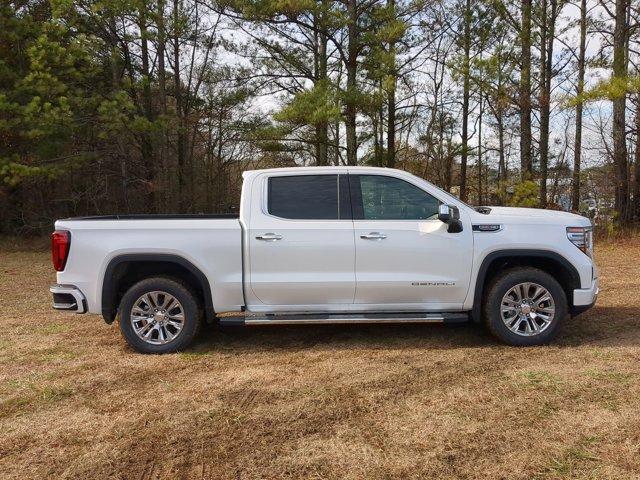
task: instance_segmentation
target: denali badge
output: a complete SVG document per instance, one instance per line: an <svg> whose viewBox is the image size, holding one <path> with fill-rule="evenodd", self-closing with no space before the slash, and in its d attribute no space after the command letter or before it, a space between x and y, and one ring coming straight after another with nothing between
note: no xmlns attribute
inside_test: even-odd
<svg viewBox="0 0 640 480"><path fill-rule="evenodd" d="M477 225L472 225L472 230L475 232L496 232L501 230L502 226L498 224L475 224Z"/></svg>
<svg viewBox="0 0 640 480"><path fill-rule="evenodd" d="M441 281L443 282L412 282L411 285L414 286L454 286L456 282L447 282Z"/></svg>

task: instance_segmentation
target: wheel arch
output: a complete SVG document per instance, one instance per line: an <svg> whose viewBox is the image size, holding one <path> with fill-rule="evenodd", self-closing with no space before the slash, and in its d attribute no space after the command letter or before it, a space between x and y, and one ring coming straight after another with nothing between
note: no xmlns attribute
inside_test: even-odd
<svg viewBox="0 0 640 480"><path fill-rule="evenodd" d="M564 257L556 252L547 250L521 249L509 249L491 252L484 258L478 271L474 289L474 297L471 315L474 322L479 323L481 319L482 302L487 284L501 271L508 267L527 266L537 268L550 274L560 283L566 295L569 306L573 305L573 290L581 287L580 277L576 268Z"/></svg>
<svg viewBox="0 0 640 480"><path fill-rule="evenodd" d="M201 298L207 318L212 318L215 314L210 285L207 277L201 270L188 260L178 255L172 254L122 254L111 259L106 267L103 279L101 298L101 310L102 316L106 323L112 323L116 317L120 300L125 291L140 280L154 276L167 276L178 278L191 286Z"/></svg>

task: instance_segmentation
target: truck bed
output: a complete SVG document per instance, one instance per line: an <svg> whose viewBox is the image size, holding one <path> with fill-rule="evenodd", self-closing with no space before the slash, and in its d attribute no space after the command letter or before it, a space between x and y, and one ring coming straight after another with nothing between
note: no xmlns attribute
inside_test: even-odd
<svg viewBox="0 0 640 480"><path fill-rule="evenodd" d="M63 221L104 220L173 220L188 219L238 219L240 214L234 213L230 213L228 214L135 214L113 215L104 215L88 216L70 217L61 220Z"/></svg>
<svg viewBox="0 0 640 480"><path fill-rule="evenodd" d="M58 220L55 224L56 230L69 230L71 241L70 251L65 270L57 273L57 284L74 284L86 295L89 313L102 313L103 278L112 260L126 256L130 259L144 259L149 261L162 258L176 257L187 261L201 272L209 282L213 304L222 311L239 311L244 304L242 285L242 229L237 215L224 214L220 215L170 215L116 215L81 217Z"/></svg>

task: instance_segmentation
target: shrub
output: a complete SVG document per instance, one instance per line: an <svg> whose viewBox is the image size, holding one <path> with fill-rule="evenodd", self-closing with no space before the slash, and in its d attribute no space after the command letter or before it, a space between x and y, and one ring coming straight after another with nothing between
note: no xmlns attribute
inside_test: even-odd
<svg viewBox="0 0 640 480"><path fill-rule="evenodd" d="M539 203L539 187L537 183L531 180L527 180L514 185L514 192L508 203L509 206L522 207L536 207Z"/></svg>

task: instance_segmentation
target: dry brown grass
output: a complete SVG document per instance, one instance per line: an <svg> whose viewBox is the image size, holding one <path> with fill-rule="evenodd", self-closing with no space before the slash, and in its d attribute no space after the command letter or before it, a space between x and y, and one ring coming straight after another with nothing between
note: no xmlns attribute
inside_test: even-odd
<svg viewBox="0 0 640 480"><path fill-rule="evenodd" d="M549 347L520 349L502 346L477 327L442 328L431 326L351 326L209 330L195 348L185 353L165 356L139 356L126 347L115 326L106 326L99 317L52 312L47 286L54 279L46 252L0 252L0 478L21 478L364 478L509 478L640 478L640 237L623 243L598 246L598 257L602 272L602 295L596 309L568 322L558 341Z"/></svg>

